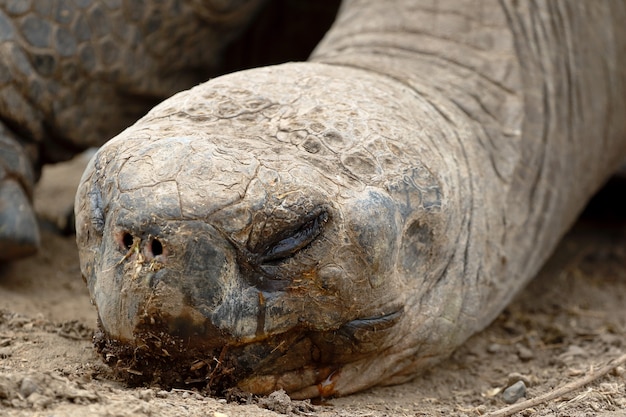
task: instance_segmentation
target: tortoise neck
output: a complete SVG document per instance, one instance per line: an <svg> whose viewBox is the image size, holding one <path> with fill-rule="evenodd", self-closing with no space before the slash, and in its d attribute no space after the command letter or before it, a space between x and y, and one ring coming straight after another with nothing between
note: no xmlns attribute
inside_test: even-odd
<svg viewBox="0 0 626 417"><path fill-rule="evenodd" d="M498 277L507 277L511 285L493 285L512 294L535 274L592 195L626 157L626 38L619 35L626 16L626 7L620 2L574 2L556 1L518 2L496 1L436 3L432 6L423 6L407 0L346 0L334 25L311 57L314 62L356 67L396 79L427 100L457 132L458 143L447 147L465 167L470 185L467 198L471 200L472 232L477 254L489 253L478 268L486 279L498 283ZM507 296L495 296L507 303ZM487 314L493 316L497 308Z"/></svg>
<svg viewBox="0 0 626 417"><path fill-rule="evenodd" d="M522 84L512 31L508 26L506 14L497 1L484 1L474 4L453 2L448 6L435 2L433 6L422 5L418 2L403 0L348 0L343 3L336 23L311 56L313 61L358 67L389 76L411 87L427 98L440 101L444 98L489 131L507 135L520 131L523 109Z"/></svg>

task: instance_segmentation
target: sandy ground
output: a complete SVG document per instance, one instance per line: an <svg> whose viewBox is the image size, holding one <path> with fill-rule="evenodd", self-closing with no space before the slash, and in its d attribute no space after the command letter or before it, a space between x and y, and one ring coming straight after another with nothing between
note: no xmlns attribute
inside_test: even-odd
<svg viewBox="0 0 626 417"><path fill-rule="evenodd" d="M36 205L44 225L41 252L35 257L0 267L0 416L265 416L290 415L317 416L467 416L488 415L506 407L503 389L521 380L527 388L525 396L516 402L535 399L540 404L524 406L517 416L626 416L626 373L624 364L617 366L609 362L626 354L626 214L609 219L604 213L599 216L605 222L583 221L565 239L545 270L488 329L471 339L447 361L409 384L373 389L357 395L320 402L292 401L280 392L265 398L242 397L235 401L208 397L186 390L165 391L158 387L128 388L114 379L93 350L91 340L96 318L80 274L73 236L63 236L53 230L63 226L84 161L47 168L38 189ZM547 401L540 397L588 377L608 364L608 373L577 389L568 390Z"/></svg>

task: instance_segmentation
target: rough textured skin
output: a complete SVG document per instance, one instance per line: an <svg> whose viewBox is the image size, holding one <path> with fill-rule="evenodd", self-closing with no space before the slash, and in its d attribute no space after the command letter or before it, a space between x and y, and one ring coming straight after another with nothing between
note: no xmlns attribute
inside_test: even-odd
<svg viewBox="0 0 626 417"><path fill-rule="evenodd" d="M174 93L203 81L217 68L221 51L253 16L262 0L201 1L191 0L169 0L154 2L123 0L0 0L0 195L2 224L24 224L28 226L0 230L0 260L26 254L36 249L38 238L37 225L29 203L35 179L42 164L64 160L91 146L98 146L142 116L152 106ZM13 163L17 151L20 163Z"/></svg>
<svg viewBox="0 0 626 417"><path fill-rule="evenodd" d="M537 271L586 202L626 156L626 69L625 3L616 1L458 2L346 0L335 25L308 63L294 63L226 75L170 98L101 149L86 169L76 200L77 235L82 271L101 319L98 346L107 361L132 381L156 381L164 385L200 383L216 391L235 386L261 394L282 388L296 398L346 394L375 385L402 382L447 355L473 333L483 328Z"/></svg>

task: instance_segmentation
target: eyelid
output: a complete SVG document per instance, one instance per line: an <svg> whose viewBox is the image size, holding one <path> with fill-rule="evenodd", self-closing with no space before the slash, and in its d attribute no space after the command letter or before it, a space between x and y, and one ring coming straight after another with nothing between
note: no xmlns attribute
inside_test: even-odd
<svg viewBox="0 0 626 417"><path fill-rule="evenodd" d="M260 254L260 263L264 263L282 260L291 256L308 245L320 235L324 225L328 219L328 214L325 210L315 215L306 219L296 228L287 233L283 233Z"/></svg>

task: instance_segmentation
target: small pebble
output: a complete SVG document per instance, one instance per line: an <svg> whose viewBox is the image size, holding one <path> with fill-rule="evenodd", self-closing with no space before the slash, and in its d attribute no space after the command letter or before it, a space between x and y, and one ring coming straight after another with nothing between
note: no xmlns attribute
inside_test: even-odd
<svg viewBox="0 0 626 417"><path fill-rule="evenodd" d="M570 361L577 357L587 357L588 355L586 351L582 348L576 345L572 345L568 346L567 351L558 356L560 360L565 361L565 362Z"/></svg>
<svg viewBox="0 0 626 417"><path fill-rule="evenodd" d="M17 409L21 408L25 408L27 405L27 403L23 400L17 398L13 398L10 403L12 407Z"/></svg>
<svg viewBox="0 0 626 417"><path fill-rule="evenodd" d="M264 408L277 412L281 414L290 414L292 410L293 406L290 398L283 389L271 393L268 395L263 403Z"/></svg>
<svg viewBox="0 0 626 417"><path fill-rule="evenodd" d="M29 377L24 377L21 383L20 388L20 393L24 398L28 398L28 397L39 389L39 386L36 381Z"/></svg>
<svg viewBox="0 0 626 417"><path fill-rule="evenodd" d="M27 401L33 408L38 409L43 409L48 407L54 402L53 398L48 396L42 395L36 392L34 392L28 397Z"/></svg>
<svg viewBox="0 0 626 417"><path fill-rule="evenodd" d="M532 385L529 377L526 376L516 372L508 373L506 387L511 386L515 384L516 382L521 381L528 387Z"/></svg>
<svg viewBox="0 0 626 417"><path fill-rule="evenodd" d="M508 404L512 404L521 398L525 396L526 392L526 386L523 381L519 381L505 389L502 394L503 401Z"/></svg>
<svg viewBox="0 0 626 417"><path fill-rule="evenodd" d="M167 398L169 396L169 392L165 390L161 390L156 393L156 397L161 398Z"/></svg>
<svg viewBox="0 0 626 417"><path fill-rule="evenodd" d="M520 360L526 361L530 360L534 358L534 354L532 350L522 345L517 345L517 353Z"/></svg>
<svg viewBox="0 0 626 417"><path fill-rule="evenodd" d="M220 412L216 412L218 411L214 412L213 417L228 417L228 415L224 413Z"/></svg>
<svg viewBox="0 0 626 417"><path fill-rule="evenodd" d="M155 395L153 390L151 389L145 389L143 390L142 390L137 393L137 397L145 401L150 401Z"/></svg>
<svg viewBox="0 0 626 417"><path fill-rule="evenodd" d="M503 346L497 343L491 343L487 348L487 352L492 354L500 352Z"/></svg>

